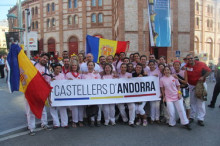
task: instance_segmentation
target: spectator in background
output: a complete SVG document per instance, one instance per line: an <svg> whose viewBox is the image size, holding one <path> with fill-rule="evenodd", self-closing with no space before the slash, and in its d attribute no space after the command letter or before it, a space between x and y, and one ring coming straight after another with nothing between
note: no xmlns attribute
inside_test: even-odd
<svg viewBox="0 0 220 146"><path fill-rule="evenodd" d="M218 96L220 92L220 57L218 60L218 64L216 66L215 71L216 83L214 89L212 98L211 102L208 106L208 107L213 108L215 108L215 104ZM219 107L220 109L220 106Z"/></svg>
<svg viewBox="0 0 220 146"><path fill-rule="evenodd" d="M1 78L4 78L5 77L4 73L5 61L2 54L1 56L0 54L0 70Z"/></svg>

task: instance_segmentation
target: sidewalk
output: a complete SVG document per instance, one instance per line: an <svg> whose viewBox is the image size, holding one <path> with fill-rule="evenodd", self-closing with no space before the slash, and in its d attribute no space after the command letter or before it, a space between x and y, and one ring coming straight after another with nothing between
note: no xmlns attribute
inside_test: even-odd
<svg viewBox="0 0 220 146"><path fill-rule="evenodd" d="M27 128L27 123L25 111L25 103L24 94L20 92L17 92L9 93L8 87L5 79L0 79L0 104L1 102L0 111L0 138L2 134L3 135L16 131L21 130L26 130ZM36 124L41 122L40 121L40 120L36 119ZM50 119L50 117L47 118Z"/></svg>

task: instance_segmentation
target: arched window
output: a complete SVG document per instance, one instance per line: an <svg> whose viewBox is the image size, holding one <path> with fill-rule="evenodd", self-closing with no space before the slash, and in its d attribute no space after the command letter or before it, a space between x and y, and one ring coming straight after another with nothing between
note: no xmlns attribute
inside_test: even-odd
<svg viewBox="0 0 220 146"><path fill-rule="evenodd" d="M74 0L74 8L77 8L78 6L78 0Z"/></svg>
<svg viewBox="0 0 220 146"><path fill-rule="evenodd" d="M194 42L194 46L195 50L194 48L195 54L199 54L199 41L198 37L195 37Z"/></svg>
<svg viewBox="0 0 220 146"><path fill-rule="evenodd" d="M68 0L68 7L69 9L72 8L72 0Z"/></svg>
<svg viewBox="0 0 220 146"><path fill-rule="evenodd" d="M91 4L93 8L94 7L96 6L96 0L92 0Z"/></svg>
<svg viewBox="0 0 220 146"><path fill-rule="evenodd" d="M47 4L47 12L50 12L50 4Z"/></svg>
<svg viewBox="0 0 220 146"><path fill-rule="evenodd" d="M92 23L96 23L96 14L92 14L91 16L92 20Z"/></svg>
<svg viewBox="0 0 220 146"><path fill-rule="evenodd" d="M196 2L196 11L199 11L199 4L200 3Z"/></svg>
<svg viewBox="0 0 220 146"><path fill-rule="evenodd" d="M74 17L74 25L77 25L78 23L78 16L76 14Z"/></svg>
<svg viewBox="0 0 220 146"><path fill-rule="evenodd" d="M34 22L32 22L32 29L33 31L35 27L34 26Z"/></svg>
<svg viewBox="0 0 220 146"><path fill-rule="evenodd" d="M213 20L210 20L210 28L214 27L213 26Z"/></svg>
<svg viewBox="0 0 220 146"><path fill-rule="evenodd" d="M47 19L47 28L51 27L50 26L50 19Z"/></svg>
<svg viewBox="0 0 220 146"><path fill-rule="evenodd" d="M34 16L34 8L32 8L31 11L32 16Z"/></svg>
<svg viewBox="0 0 220 146"><path fill-rule="evenodd" d="M210 22L208 18L207 22L207 26L209 29L210 25Z"/></svg>
<svg viewBox="0 0 220 146"><path fill-rule="evenodd" d="M104 14L100 13L98 15L98 21L99 23L103 23L103 15Z"/></svg>
<svg viewBox="0 0 220 146"><path fill-rule="evenodd" d="M210 6L208 5L207 9L207 13L210 13Z"/></svg>
<svg viewBox="0 0 220 146"><path fill-rule="evenodd" d="M213 6L211 6L210 9L210 13L213 14Z"/></svg>
<svg viewBox="0 0 220 146"><path fill-rule="evenodd" d="M56 21L55 18L52 18L52 26L55 26Z"/></svg>
<svg viewBox="0 0 220 146"><path fill-rule="evenodd" d="M55 3L52 3L52 11L55 11Z"/></svg>
<svg viewBox="0 0 220 146"><path fill-rule="evenodd" d="M212 58L213 56L213 42L211 38L209 38L206 42L206 51L204 52L208 53L209 57L210 60L214 59Z"/></svg>
<svg viewBox="0 0 220 146"><path fill-rule="evenodd" d="M199 27L199 17L197 17L196 20L196 26Z"/></svg>
<svg viewBox="0 0 220 146"><path fill-rule="evenodd" d="M25 17L25 11L23 11L22 14L23 20Z"/></svg>
<svg viewBox="0 0 220 146"><path fill-rule="evenodd" d="M70 14L68 17L68 25L71 25L72 23L72 16Z"/></svg>
<svg viewBox="0 0 220 146"><path fill-rule="evenodd" d="M37 16L38 12L38 7L35 7L35 13Z"/></svg>
<svg viewBox="0 0 220 146"><path fill-rule="evenodd" d="M38 21L35 22L36 29L38 29Z"/></svg>
<svg viewBox="0 0 220 146"><path fill-rule="evenodd" d="M98 0L98 6L102 6L102 0Z"/></svg>

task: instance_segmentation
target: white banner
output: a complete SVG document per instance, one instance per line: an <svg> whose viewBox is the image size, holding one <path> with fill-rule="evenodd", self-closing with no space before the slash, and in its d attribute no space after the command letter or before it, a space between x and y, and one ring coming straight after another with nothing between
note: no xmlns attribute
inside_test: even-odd
<svg viewBox="0 0 220 146"><path fill-rule="evenodd" d="M125 79L127 78L113 79L93 79L87 80L89 79L65 80L55 80L50 83L53 88L51 95L52 106L64 106L83 105L106 104L126 103L133 102L152 101L156 100L160 100L159 96L160 96L159 78L154 76L148 77L141 77L133 78Z"/></svg>
<svg viewBox="0 0 220 146"><path fill-rule="evenodd" d="M38 49L38 41L37 32L35 31L30 31L32 32L28 32L27 37L28 35L28 39L29 49L31 51L37 51ZM26 35L24 35L24 47L25 45L24 50L27 50L26 39Z"/></svg>

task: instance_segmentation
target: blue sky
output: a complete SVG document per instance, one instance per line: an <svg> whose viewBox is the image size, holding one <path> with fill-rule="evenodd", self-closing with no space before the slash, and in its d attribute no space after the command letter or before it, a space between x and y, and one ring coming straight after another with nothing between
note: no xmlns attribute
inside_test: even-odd
<svg viewBox="0 0 220 146"><path fill-rule="evenodd" d="M1 20L7 19L7 16L6 16L8 12L9 9L15 5L16 5L17 1L18 0L0 0L0 20ZM24 0L20 0L22 1Z"/></svg>

